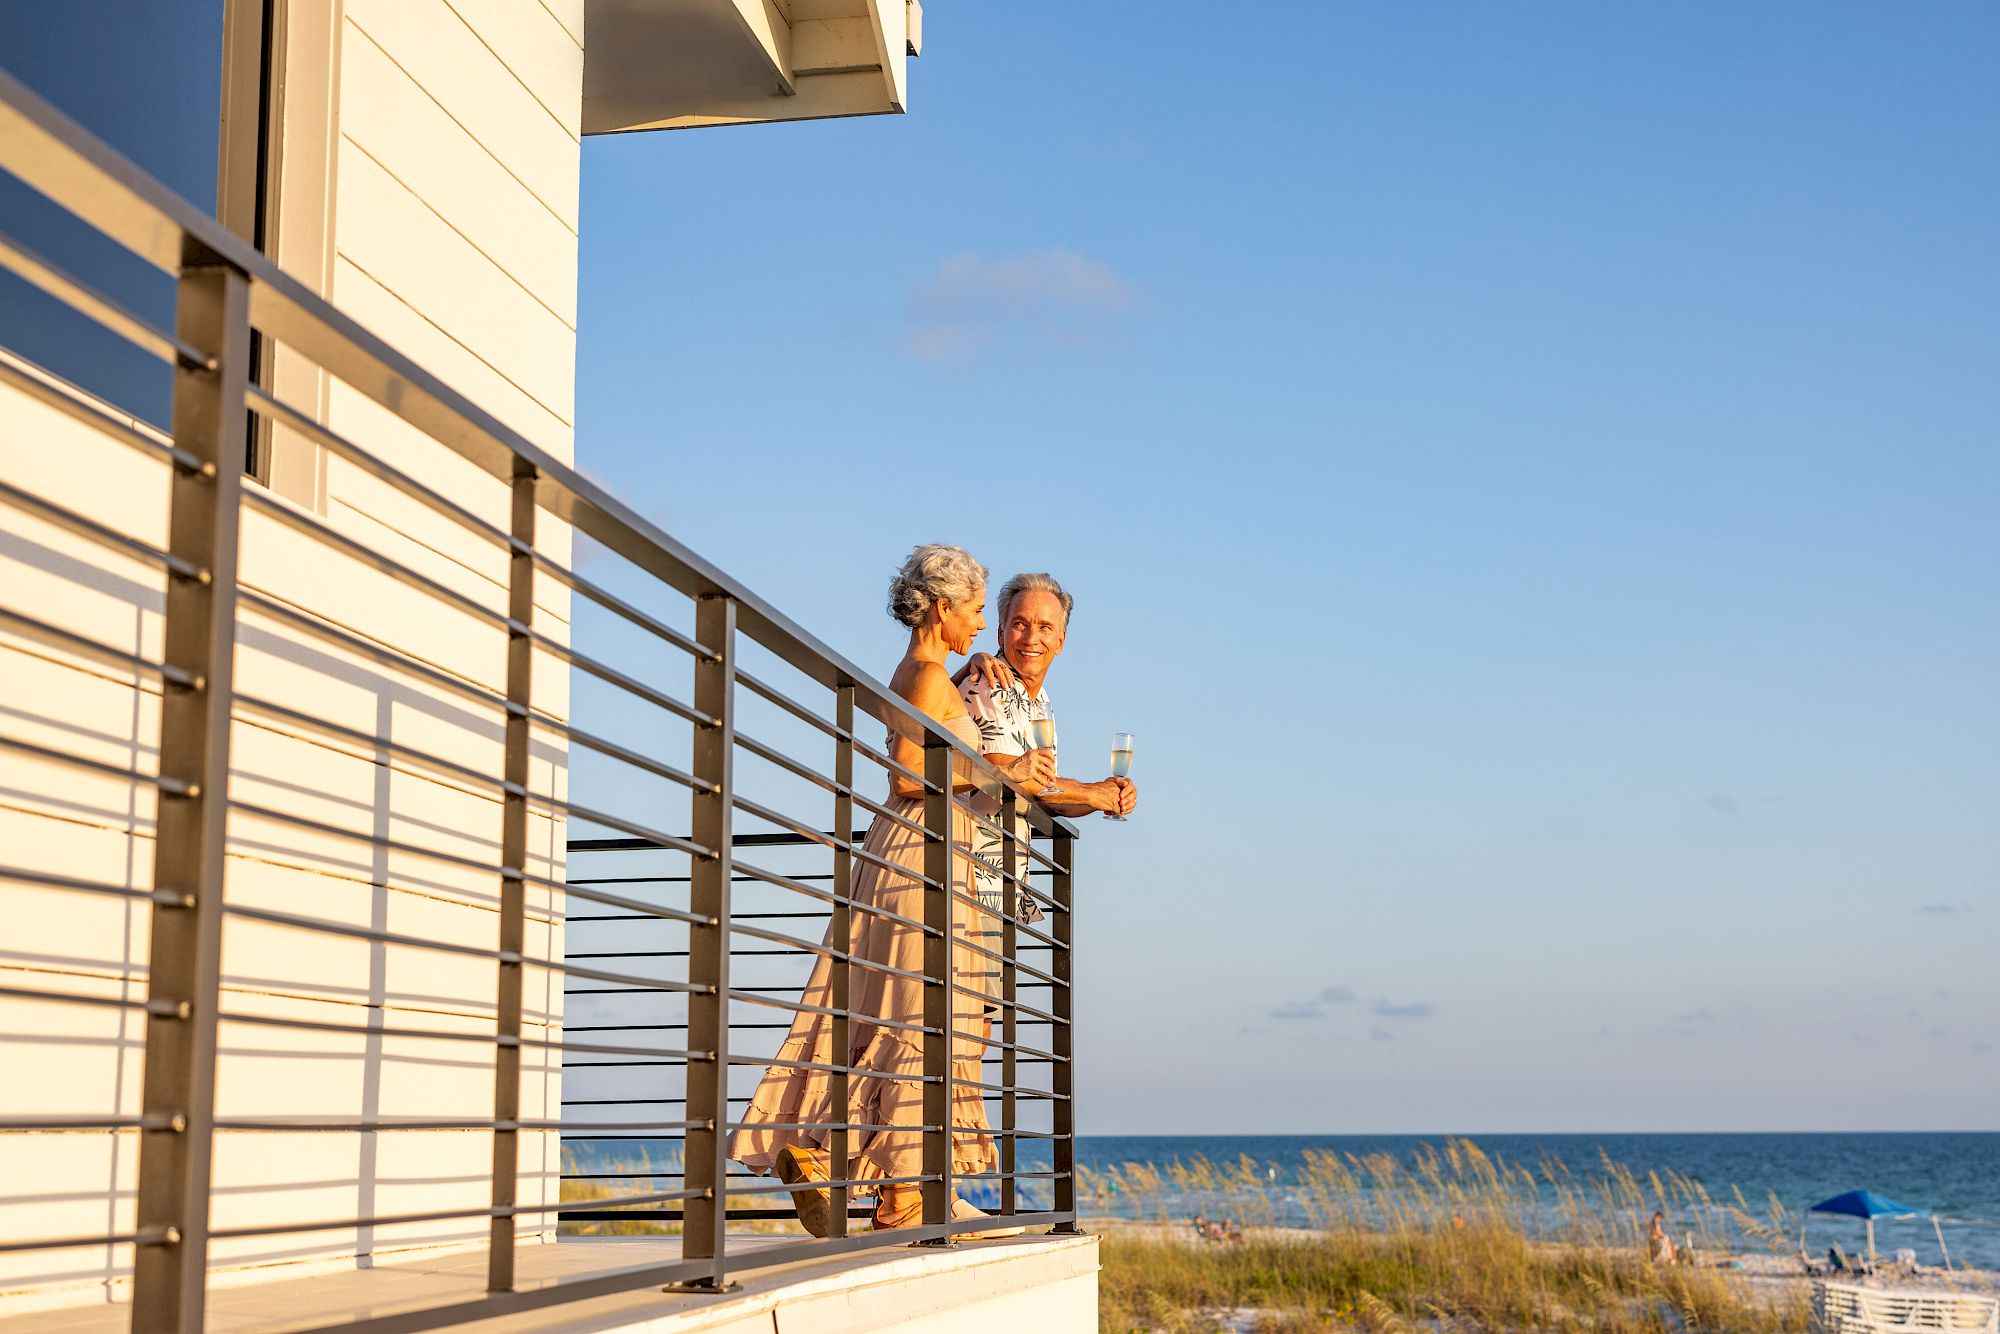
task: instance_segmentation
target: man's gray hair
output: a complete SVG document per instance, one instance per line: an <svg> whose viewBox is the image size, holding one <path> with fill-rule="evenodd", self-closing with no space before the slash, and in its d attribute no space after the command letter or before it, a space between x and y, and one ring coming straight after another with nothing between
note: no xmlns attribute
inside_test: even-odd
<svg viewBox="0 0 2000 1334"><path fill-rule="evenodd" d="M1063 608L1065 630L1072 611L1074 599L1052 575L1042 572L1019 573L1008 580L1001 590L997 605L1003 626L1011 615L1011 604L1018 595L1029 591L1043 591L1052 594Z"/></svg>
<svg viewBox="0 0 2000 1334"><path fill-rule="evenodd" d="M986 586L988 570L962 548L943 544L925 544L914 549L892 581L888 598L888 612L899 622L914 629L923 623L932 606L941 600L958 605L974 601Z"/></svg>

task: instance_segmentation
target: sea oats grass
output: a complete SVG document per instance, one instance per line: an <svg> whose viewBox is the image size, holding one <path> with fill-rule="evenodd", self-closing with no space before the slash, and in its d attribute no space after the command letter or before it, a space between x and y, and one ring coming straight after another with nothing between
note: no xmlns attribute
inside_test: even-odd
<svg viewBox="0 0 2000 1334"><path fill-rule="evenodd" d="M1638 1256L1535 1242L1505 1229L1318 1233L1280 1240L1253 1235L1238 1243L1209 1243L1160 1234L1157 1228L1113 1224L1101 1240L1100 1328L1108 1332L1210 1330L1221 1327L1211 1312L1254 1308L1261 1313L1257 1328L1303 1334L1309 1331L1600 1331L1611 1334L1713 1331L1731 1334L1786 1334L1808 1328L1803 1296L1775 1298L1750 1291L1721 1271L1650 1265Z"/></svg>
<svg viewBox="0 0 2000 1334"><path fill-rule="evenodd" d="M1256 1329L1302 1334L1309 1331L1430 1332L1602 1331L1606 1334L1784 1334L1807 1329L1806 1296L1798 1284L1753 1286L1715 1264L1729 1244L1712 1229L1729 1220L1740 1233L1781 1251L1788 1217L1775 1205L1768 1219L1753 1218L1745 1202L1719 1206L1699 1183L1674 1173L1635 1174L1605 1158L1586 1180L1552 1159L1527 1167L1489 1155L1469 1141L1453 1140L1405 1158L1307 1151L1303 1169L1286 1177L1281 1200L1265 1167L1251 1160L1130 1165L1080 1175L1084 1208L1110 1205L1141 1220L1103 1223L1100 1323L1105 1331ZM1697 1264L1655 1265L1645 1258L1645 1225L1655 1207L1675 1217L1677 1236L1694 1235ZM1241 1242L1204 1241L1183 1216L1190 1202L1211 1217L1230 1216L1245 1228Z"/></svg>

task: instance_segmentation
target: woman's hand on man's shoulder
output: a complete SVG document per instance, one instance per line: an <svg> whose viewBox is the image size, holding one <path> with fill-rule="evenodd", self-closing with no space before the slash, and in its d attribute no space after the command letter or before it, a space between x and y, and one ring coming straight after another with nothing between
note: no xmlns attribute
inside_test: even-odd
<svg viewBox="0 0 2000 1334"><path fill-rule="evenodd" d="M964 677L967 684L982 687L990 694L996 694L1016 683L1015 673L1003 657L980 652L972 654L967 660Z"/></svg>

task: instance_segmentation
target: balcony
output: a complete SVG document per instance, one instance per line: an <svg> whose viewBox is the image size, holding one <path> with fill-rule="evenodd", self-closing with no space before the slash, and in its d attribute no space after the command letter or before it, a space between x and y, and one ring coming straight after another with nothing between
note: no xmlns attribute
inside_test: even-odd
<svg viewBox="0 0 2000 1334"><path fill-rule="evenodd" d="M940 727L755 594L333 308L0 73L0 169L158 272L176 315L169 331L0 235L0 262L75 318L149 353L172 375L171 430L154 427L13 355L0 355L0 648L9 670L0 727L0 909L14 925L0 958L0 1330L418 1330L543 1310L601 1327L679 1317L687 1329L788 1316L813 1328L885 1328L928 1311L1056 1328L1089 1318L1095 1251L1075 1230L1071 974L1074 832ZM922 1011L905 1025L922 1054L920 1123L922 1222L884 1233L857 1226L859 1180L833 1180L829 1237L798 1231L782 1183L732 1166L727 1138L796 1015L823 1015L843 1051L857 971L884 966L851 950L858 918L883 911L856 893L870 820L899 822L920 840L922 913L897 924L920 942ZM283 432L377 491L389 528L290 502L244 475L250 438ZM257 384L258 349L316 366L346 409L341 428ZM839 1117L802 1124L843 1164L858 1134L846 1063L803 1063L830 1080ZM950 1109L967 1095L985 1107L998 1169L957 1170ZM966 829L998 839L1001 913L966 891ZM876 798L893 772L924 794L902 812ZM992 1219L948 1222L954 1193L980 1196ZM830 1005L801 999L811 968L824 968ZM1027 1238L959 1243L967 1234L1026 1226Z"/></svg>

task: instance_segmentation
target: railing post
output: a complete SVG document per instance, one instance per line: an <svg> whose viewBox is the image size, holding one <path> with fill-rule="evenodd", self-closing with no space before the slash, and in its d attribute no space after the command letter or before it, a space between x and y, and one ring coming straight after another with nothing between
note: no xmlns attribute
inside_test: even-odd
<svg viewBox="0 0 2000 1334"><path fill-rule="evenodd" d="M1057 1095L1052 1101L1053 1157L1055 1210L1069 1218L1051 1230L1060 1233L1078 1232L1075 1214L1076 1159L1072 1024L1073 889L1074 837L1060 829L1052 838L1052 859L1058 864L1050 879L1056 910L1048 916L1058 947L1053 951L1050 971L1057 981L1051 988L1050 1012L1058 1022L1052 1025L1052 1092Z"/></svg>
<svg viewBox="0 0 2000 1334"><path fill-rule="evenodd" d="M1018 842L1027 828L1021 812L1019 795L1010 785L1004 789L999 817L1003 831L1003 857L1000 996L1002 1023L1001 1084L1000 1213L1018 1213L1017 1168L1017 1099L1015 1091L1018 1075L1016 1052L1017 1022L1015 1007L1017 980L1016 957L1018 948L1017 915L1020 905L1017 877L1024 877L1028 861L1020 854Z"/></svg>
<svg viewBox="0 0 2000 1334"><path fill-rule="evenodd" d="M509 563L509 620L505 670L507 707L504 736L500 901L499 905L494 1114L491 1193L495 1214L490 1225L487 1288L493 1293L513 1290L518 1182L524 980L522 958L525 947L525 870L528 840L528 795L531 725L533 644L530 634L534 607L535 469L517 459L512 480L511 533L514 540Z"/></svg>
<svg viewBox="0 0 2000 1334"><path fill-rule="evenodd" d="M695 662L694 703L696 710L714 721L695 725L691 773L703 786L692 794L692 840L713 854L695 858L691 870L691 911L702 920L689 927L689 981L698 988L688 997L689 1057L686 1076L685 1188L704 1192L688 1201L684 1212L683 1258L714 1260L710 1276L688 1286L720 1290L726 1287L726 1191L729 1102L729 1000L731 855L734 733L733 711L736 662L736 603L724 594L708 594L697 600L695 637L707 654Z"/></svg>
<svg viewBox="0 0 2000 1334"><path fill-rule="evenodd" d="M836 687L836 725L840 734L836 743L834 821L835 838L830 940L836 955L831 964L831 1048L828 1060L838 1068L830 1080L836 1124L829 1141L830 1174L836 1182L848 1178L850 1104L848 1071L851 1058L849 1019L851 971L847 956L852 949L851 918L854 756L855 686L848 682ZM846 1236L850 1189L844 1185L831 1188L828 1235L838 1239Z"/></svg>
<svg viewBox="0 0 2000 1334"><path fill-rule="evenodd" d="M179 279L176 328L181 341L213 354L213 368L177 367L171 422L176 443L201 461L198 472L176 468L172 476L168 550L207 572L204 579L167 577L163 660L194 675L190 687L165 686L160 729L159 773L186 783L185 795L159 795L154 865L155 903L151 925L142 1103L144 1114L168 1117L167 1128L141 1131L136 1212L140 1244L136 1247L131 1325L136 1334L198 1334L204 1323L212 1154L242 475L248 415L245 400L250 354L248 279L205 253L189 257Z"/></svg>
<svg viewBox="0 0 2000 1334"><path fill-rule="evenodd" d="M953 756L951 749L935 737L925 736L923 769L926 785L924 800L926 904L923 1073L922 1203L925 1225L947 1224L950 1216L954 1086L954 985L952 805ZM929 1244L950 1244L948 1233Z"/></svg>

